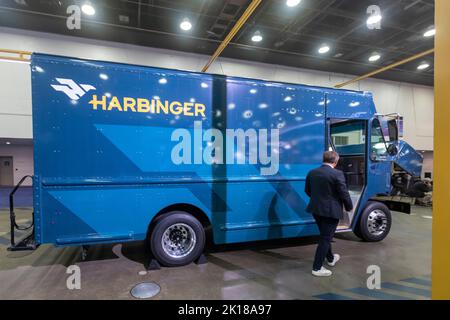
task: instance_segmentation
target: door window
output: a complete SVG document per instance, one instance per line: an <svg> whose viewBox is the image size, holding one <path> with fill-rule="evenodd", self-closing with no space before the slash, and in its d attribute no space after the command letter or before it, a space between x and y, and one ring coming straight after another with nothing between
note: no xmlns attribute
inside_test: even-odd
<svg viewBox="0 0 450 320"><path fill-rule="evenodd" d="M387 151L387 147L385 142L383 132L380 123L378 119L374 119L372 123L371 136L371 156L372 160L385 160L388 153Z"/></svg>
<svg viewBox="0 0 450 320"><path fill-rule="evenodd" d="M366 142L366 120L352 120L330 119L330 146L341 156L337 168L343 172L346 179L347 185L350 191L355 196L354 200L358 198L364 187L365 183L365 176Z"/></svg>
<svg viewBox="0 0 450 320"><path fill-rule="evenodd" d="M362 121L348 121L344 122L340 122L332 123L331 128L331 137L332 143L335 148L336 152L343 155L360 155L365 153L365 143L366 139L365 128L365 123Z"/></svg>

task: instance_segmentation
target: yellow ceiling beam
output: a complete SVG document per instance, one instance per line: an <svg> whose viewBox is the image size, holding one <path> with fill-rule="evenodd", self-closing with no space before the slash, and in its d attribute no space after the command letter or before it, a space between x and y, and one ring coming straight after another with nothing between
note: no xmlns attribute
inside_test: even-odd
<svg viewBox="0 0 450 320"><path fill-rule="evenodd" d="M341 88L348 85L365 79L394 68L398 66L402 65L420 58L428 55L434 53L435 49L434 48L429 50L428 50L405 59L394 63L366 74L350 80L346 82L336 85L335 88Z"/></svg>
<svg viewBox="0 0 450 320"><path fill-rule="evenodd" d="M245 23L261 2L263 0L253 0L239 19L225 38L221 43L209 60L202 69L202 72L206 72L210 66L217 58L223 51L240 29Z"/></svg>
<svg viewBox="0 0 450 320"><path fill-rule="evenodd" d="M8 54L6 55L0 55L0 59L2 60L21 61L30 61L29 57L27 58L26 56L31 56L32 52L26 51L17 50L5 49L0 49L0 53Z"/></svg>

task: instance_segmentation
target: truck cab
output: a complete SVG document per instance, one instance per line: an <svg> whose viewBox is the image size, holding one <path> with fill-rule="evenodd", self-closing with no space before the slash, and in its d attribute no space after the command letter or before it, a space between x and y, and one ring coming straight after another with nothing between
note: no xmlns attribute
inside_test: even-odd
<svg viewBox="0 0 450 320"><path fill-rule="evenodd" d="M420 177L423 157L404 141L400 140L403 135L403 118L397 114L382 115L374 112L373 117L366 119L340 119L332 118L328 119L329 137L328 149L338 152L341 157L337 168L343 171L355 208L352 212L346 212L344 219L340 222L338 230L343 231L351 229L360 237L368 241L378 241L384 238L389 231L391 223L390 210L394 210L409 213L411 203L410 199L393 198L394 187L393 178L405 184L404 189L408 188L407 184L413 177ZM365 207L361 207L360 203L366 203ZM399 175L403 179L398 179Z"/></svg>

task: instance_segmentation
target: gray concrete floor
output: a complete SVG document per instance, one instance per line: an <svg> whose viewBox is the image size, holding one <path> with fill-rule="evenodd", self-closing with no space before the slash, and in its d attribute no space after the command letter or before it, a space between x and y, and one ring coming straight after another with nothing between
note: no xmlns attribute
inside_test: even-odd
<svg viewBox="0 0 450 320"><path fill-rule="evenodd" d="M363 243L351 233L337 235L334 245L334 251L341 254L343 260L333 269L334 273L331 278L315 278L310 274L316 238L306 238L215 247L209 249L208 263L201 265L192 264L188 266L145 272L146 257L142 243L134 243L111 245L98 245L91 248L85 261L81 261L80 247L57 248L50 245L43 245L33 252L7 252L9 241L9 216L6 210L0 209L0 299L133 299L128 291L137 283L151 281L156 282L161 288L161 293L152 299L337 299L341 298L364 299L427 299L431 269L431 233L432 213L430 208L414 207L412 216L394 212L391 233L384 241L377 243ZM378 265L381 269L382 290L373 294L364 292L368 275L365 271L369 265ZM76 264L81 268L81 290L68 290L66 285L67 277L67 267ZM19 222L26 222L30 214L30 209L17 209ZM414 278L408 282L401 281L409 278Z"/></svg>

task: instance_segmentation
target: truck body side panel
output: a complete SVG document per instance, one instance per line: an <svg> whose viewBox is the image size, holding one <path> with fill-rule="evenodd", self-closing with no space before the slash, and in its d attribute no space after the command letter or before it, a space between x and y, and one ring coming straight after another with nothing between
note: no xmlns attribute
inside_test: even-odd
<svg viewBox="0 0 450 320"><path fill-rule="evenodd" d="M323 152L326 148L326 118L332 116L368 119L373 116L374 109L370 94L213 75L34 54L32 60L33 121L35 160L35 199L36 239L41 243L66 245L144 240L151 220L164 208L177 204L188 204L196 207L206 214L213 228L215 243L226 243L292 237L317 234L317 228L311 215L305 212L308 199L304 192L304 182L308 172L321 164ZM245 139L244 149L239 147L238 137Z"/></svg>

